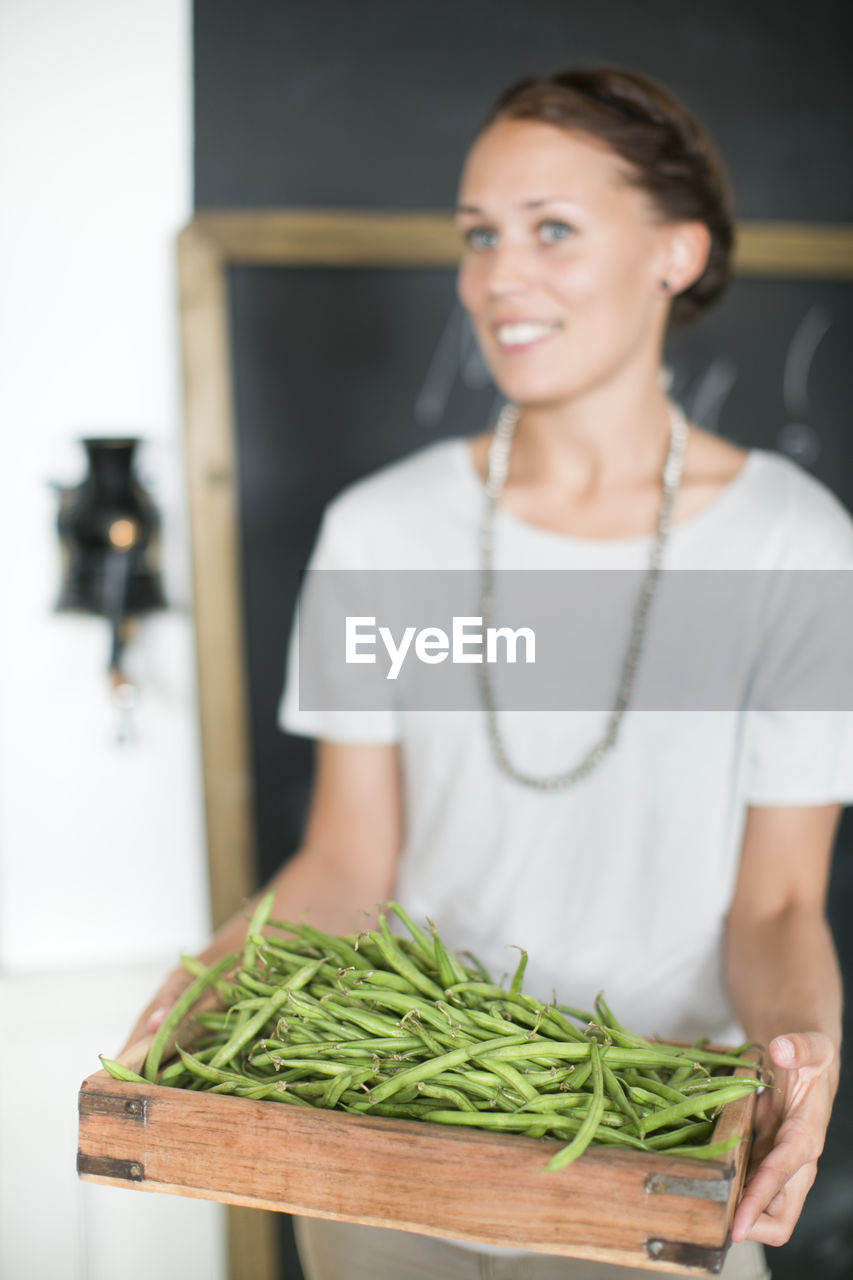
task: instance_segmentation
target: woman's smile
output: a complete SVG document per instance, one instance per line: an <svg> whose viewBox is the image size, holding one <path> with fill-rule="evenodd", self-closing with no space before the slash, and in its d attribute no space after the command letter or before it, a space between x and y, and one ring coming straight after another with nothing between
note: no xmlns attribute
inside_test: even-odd
<svg viewBox="0 0 853 1280"><path fill-rule="evenodd" d="M521 354L541 345L563 329L561 321L545 321L512 319L496 322L492 329L501 351L510 354Z"/></svg>

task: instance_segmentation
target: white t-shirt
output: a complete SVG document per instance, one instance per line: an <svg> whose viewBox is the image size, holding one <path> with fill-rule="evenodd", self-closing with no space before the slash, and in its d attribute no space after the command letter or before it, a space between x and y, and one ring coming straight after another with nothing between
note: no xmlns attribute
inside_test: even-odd
<svg viewBox="0 0 853 1280"><path fill-rule="evenodd" d="M545 795L517 784L502 774L492 758L482 711L307 711L298 706L298 644L294 625L279 723L290 732L336 741L399 743L403 763L406 833L394 894L419 921L429 916L450 946L475 952L497 978L515 968L519 945L529 951L525 990L588 1010L600 990L620 1020L640 1032L687 1040L706 1034L721 1043L742 1040L722 980L722 933L734 886L747 805L853 803L853 714L845 712L627 711L615 746L583 783ZM439 441L349 487L328 507L311 561L313 569L477 569L483 487L464 438ZM783 456L753 449L737 477L701 512L673 529L664 556L668 568L763 569L853 569L853 520L826 488ZM499 569L645 569L651 539L594 540L559 536L497 509L494 562ZM570 768L601 738L603 713L511 712L500 717L504 738L515 764L529 773L548 775Z"/></svg>

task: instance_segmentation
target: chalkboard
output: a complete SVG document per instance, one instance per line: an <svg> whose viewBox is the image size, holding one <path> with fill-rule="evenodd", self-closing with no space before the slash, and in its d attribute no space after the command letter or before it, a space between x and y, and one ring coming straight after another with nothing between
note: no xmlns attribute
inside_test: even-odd
<svg viewBox="0 0 853 1280"><path fill-rule="evenodd" d="M493 420L499 400L455 300L453 272L440 270L233 268L229 273L235 378L242 562L260 879L268 877L300 840L312 766L311 745L276 728L276 709L282 687L284 654L299 583L324 505L343 485L439 437L479 432ZM782 450L813 471L853 509L853 438L847 428L850 344L853 339L853 286L848 283L740 279L703 326L676 335L666 348L672 390L692 419L745 445ZM850 1249L848 1215L833 1209L853 1185L851 1081L848 1069L816 1188L792 1243L774 1259L775 1276L792 1278L806 1259L816 1276L841 1276L835 1265ZM831 890L831 914L848 981L853 981L853 948L847 923L853 916L853 821L844 820Z"/></svg>
<svg viewBox="0 0 853 1280"><path fill-rule="evenodd" d="M260 870L267 877L299 842L311 751L276 728L276 706L283 682L283 657L296 599L299 572L305 566L324 505L347 483L441 436L480 432L494 418L499 399L454 294L453 272L436 270L236 268L229 271L235 370L243 577ZM853 441L847 425L848 355L853 334L853 285L842 283L743 279L701 327L675 335L667 350L673 392L693 420L743 444L786 451L828 484L853 509Z"/></svg>

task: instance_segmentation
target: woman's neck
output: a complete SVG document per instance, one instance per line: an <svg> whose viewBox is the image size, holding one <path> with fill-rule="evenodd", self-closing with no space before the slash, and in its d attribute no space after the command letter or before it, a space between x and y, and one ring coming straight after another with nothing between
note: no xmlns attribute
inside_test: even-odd
<svg viewBox="0 0 853 1280"><path fill-rule="evenodd" d="M572 401L553 405L522 405L511 453L509 483L518 483L525 487L543 483L582 496L640 486L659 480L667 452L670 435L669 401L662 387L654 385L642 396L623 394L609 386Z"/></svg>

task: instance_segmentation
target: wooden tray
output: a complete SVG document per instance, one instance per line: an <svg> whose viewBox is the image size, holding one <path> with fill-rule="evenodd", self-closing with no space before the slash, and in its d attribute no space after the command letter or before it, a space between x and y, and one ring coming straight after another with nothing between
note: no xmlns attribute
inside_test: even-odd
<svg viewBox="0 0 853 1280"><path fill-rule="evenodd" d="M161 1086L119 1082L101 1069L84 1081L79 1092L78 1174L87 1181L209 1199L230 1204L380 1226L682 1274L713 1275L720 1271L730 1242L730 1228L748 1160L755 1093L728 1105L717 1120L714 1141L739 1133L743 1140L724 1158L710 1161L593 1146L571 1166L551 1174L542 1170L562 1141L483 1133L418 1122L319 1110ZM149 1042L141 1042L122 1058L138 1070Z"/></svg>

